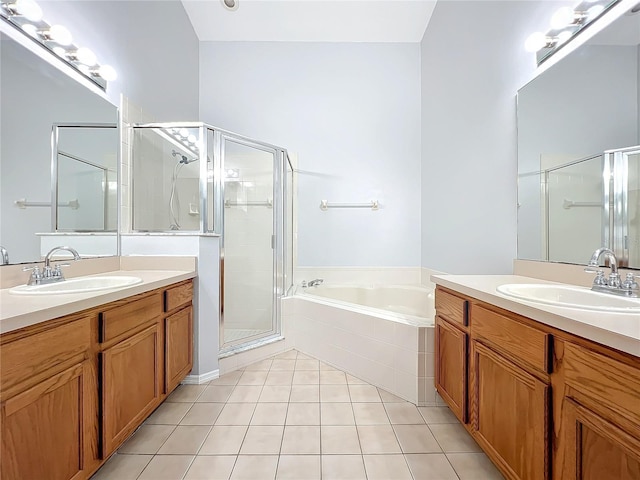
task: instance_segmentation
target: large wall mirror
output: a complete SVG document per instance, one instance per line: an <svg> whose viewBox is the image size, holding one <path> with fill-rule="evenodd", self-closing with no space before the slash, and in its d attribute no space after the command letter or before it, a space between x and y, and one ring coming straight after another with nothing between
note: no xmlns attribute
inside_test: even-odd
<svg viewBox="0 0 640 480"><path fill-rule="evenodd" d="M640 14L627 13L519 90L518 95L518 259L586 264L595 249L604 245L614 249L624 265L640 269L640 215L637 155L632 154L640 143L640 46Z"/></svg>
<svg viewBox="0 0 640 480"><path fill-rule="evenodd" d="M0 126L0 244L8 250L10 264L38 261L51 246L67 244L77 249L82 256L98 256L117 255L117 173L119 142L116 107L39 57L4 33L0 33L0 96L2 100Z"/></svg>

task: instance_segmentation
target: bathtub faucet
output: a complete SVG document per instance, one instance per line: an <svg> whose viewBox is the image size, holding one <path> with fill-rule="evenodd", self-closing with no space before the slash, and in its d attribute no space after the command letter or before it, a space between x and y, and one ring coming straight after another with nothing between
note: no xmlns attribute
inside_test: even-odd
<svg viewBox="0 0 640 480"><path fill-rule="evenodd" d="M315 279L308 282L308 287L312 287L317 286L323 283L324 280L322 279Z"/></svg>

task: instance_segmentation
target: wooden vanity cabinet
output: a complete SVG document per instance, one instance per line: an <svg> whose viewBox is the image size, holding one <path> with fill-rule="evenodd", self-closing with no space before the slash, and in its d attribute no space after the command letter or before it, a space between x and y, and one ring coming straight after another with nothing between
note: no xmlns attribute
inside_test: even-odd
<svg viewBox="0 0 640 480"><path fill-rule="evenodd" d="M457 297L468 302L468 334L469 348L467 364L468 389L464 401L469 407L467 429L507 479L599 480L640 480L640 358L625 354L483 302L456 293ZM453 293L438 286L436 294L436 358L446 362L451 348L438 342L438 322L444 325L438 299L444 292L445 304ZM455 414L462 400L450 396L436 377L436 388ZM439 366L435 372L446 371L447 367ZM460 363L457 359L453 365L457 370ZM452 326L448 321L444 331Z"/></svg>
<svg viewBox="0 0 640 480"><path fill-rule="evenodd" d="M107 305L0 335L0 478L8 480L38 479L57 480L83 480L89 478L119 446L169 394L192 369L192 280L111 303ZM180 292L180 301L167 304L168 292Z"/></svg>

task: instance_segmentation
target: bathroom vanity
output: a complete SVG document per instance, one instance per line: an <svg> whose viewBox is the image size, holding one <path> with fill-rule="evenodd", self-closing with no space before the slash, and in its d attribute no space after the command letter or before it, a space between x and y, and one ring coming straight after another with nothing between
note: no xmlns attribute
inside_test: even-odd
<svg viewBox="0 0 640 480"><path fill-rule="evenodd" d="M532 281L524 277L508 276L442 276L433 278L438 285L436 293L436 361L435 382L438 393L507 479L549 479L640 479L640 314L610 314L547 306L538 307L529 302L517 302L496 294L495 286L506 283Z"/></svg>
<svg viewBox="0 0 640 480"><path fill-rule="evenodd" d="M153 279L135 287L105 294L103 298L120 298L76 312L32 323L33 320L63 309L74 309L56 297L57 306L35 312L31 315L16 315L11 321L31 324L8 331L4 327L0 340L0 415L1 459L0 476L4 479L85 479L90 477L119 446L169 394L191 370L193 359L193 275L165 275L155 272L149 275ZM88 295L74 304L86 306L100 301ZM43 300L33 298L35 306Z"/></svg>

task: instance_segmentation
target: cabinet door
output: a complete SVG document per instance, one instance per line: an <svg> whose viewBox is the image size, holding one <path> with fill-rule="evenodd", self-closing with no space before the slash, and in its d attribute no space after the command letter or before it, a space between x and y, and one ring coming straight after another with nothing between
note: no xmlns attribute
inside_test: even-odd
<svg viewBox="0 0 640 480"><path fill-rule="evenodd" d="M89 362L83 362L46 380L23 392L3 402L1 408L1 463L0 476L4 479L34 479L65 480L86 478L85 463L87 459L89 433L86 429L91 428L87 413L90 409L91 395L89 376L90 372Z"/></svg>
<svg viewBox="0 0 640 480"><path fill-rule="evenodd" d="M640 440L628 434L595 413L565 397L563 415L563 434L565 439L564 446L565 455L562 476L562 480L600 480L605 479L628 480L635 480L640 479Z"/></svg>
<svg viewBox="0 0 640 480"><path fill-rule="evenodd" d="M193 335L192 308L188 307L165 319L165 341L166 345L165 354L165 393L171 392L191 370L193 365Z"/></svg>
<svg viewBox="0 0 640 480"><path fill-rule="evenodd" d="M472 360L473 394L472 402L473 406L472 421L476 439L497 465L501 468L508 478L528 480L549 479L549 416L550 394L549 386L475 340L471 344Z"/></svg>
<svg viewBox="0 0 640 480"><path fill-rule="evenodd" d="M437 317L435 335L436 362L435 369L435 381L437 391L448 404L453 412L463 423L467 423L467 343L468 335L445 321L441 317Z"/></svg>
<svg viewBox="0 0 640 480"><path fill-rule="evenodd" d="M161 337L158 323L133 336L101 352L102 386L102 410L103 416L102 440L103 457L109 456L159 403L160 397L161 359Z"/></svg>

